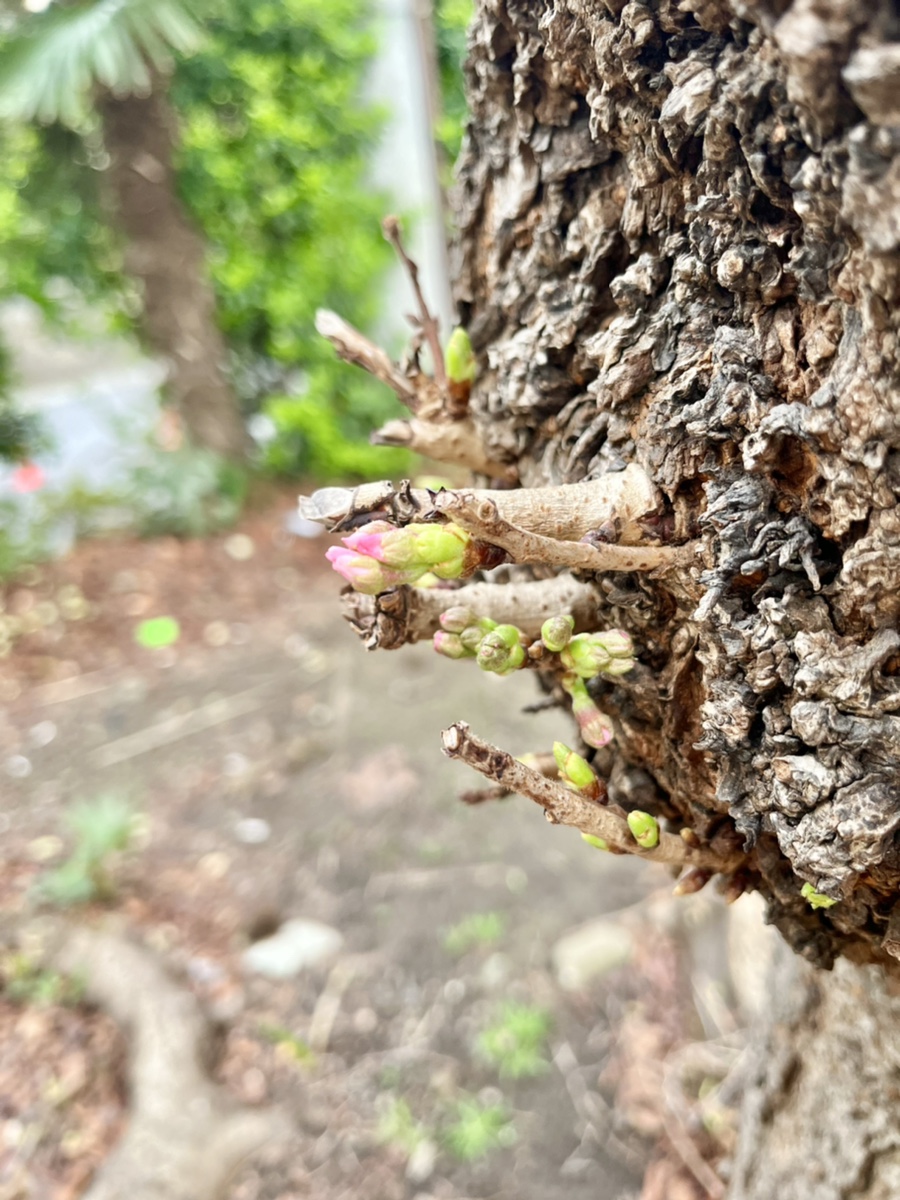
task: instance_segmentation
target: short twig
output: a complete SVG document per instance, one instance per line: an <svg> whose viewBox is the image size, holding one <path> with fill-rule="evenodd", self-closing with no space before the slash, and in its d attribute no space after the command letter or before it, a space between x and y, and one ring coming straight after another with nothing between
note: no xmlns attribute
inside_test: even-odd
<svg viewBox="0 0 900 1200"><path fill-rule="evenodd" d="M501 624L514 624L530 637L537 638L544 620L567 612L575 618L575 632L587 632L597 627L598 594L592 585L580 582L567 575L561 575L547 580L521 581L508 584L474 583L460 589L429 589L401 586L374 597L360 594L349 588L342 593L343 615L363 640L367 649L395 649L430 637L440 629L440 615L451 607L464 605L480 616L488 617Z"/></svg>
<svg viewBox="0 0 900 1200"><path fill-rule="evenodd" d="M331 342L339 357L347 362L361 367L392 389L404 405L414 412L419 408L419 395L413 384L393 362L387 353L335 313L329 310L321 309L317 311L315 323L317 332Z"/></svg>
<svg viewBox="0 0 900 1200"><path fill-rule="evenodd" d="M382 222L383 234L395 249L409 275L419 309L419 322L432 354L433 362L434 378L442 392L446 392L447 379L439 333L439 325L437 319L431 314L421 290L417 266L407 253L403 245L398 218L389 215Z"/></svg>
<svg viewBox="0 0 900 1200"><path fill-rule="evenodd" d="M623 815L611 808L586 799L560 782L549 779L504 751L473 734L465 722L457 722L442 733L442 748L447 757L463 761L490 780L539 804L552 823L565 824L602 839L615 849L650 861L682 866L697 866L727 875L747 861L742 853L723 857L707 847L689 847L679 836L661 831L658 845L651 849L642 849L634 839Z"/></svg>

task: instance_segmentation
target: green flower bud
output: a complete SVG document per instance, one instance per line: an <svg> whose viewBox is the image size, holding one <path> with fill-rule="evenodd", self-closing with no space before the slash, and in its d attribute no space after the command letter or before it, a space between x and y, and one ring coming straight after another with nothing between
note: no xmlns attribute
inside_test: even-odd
<svg viewBox="0 0 900 1200"><path fill-rule="evenodd" d="M658 845L659 839L659 825L657 820L650 814L640 810L634 810L627 815L627 823L632 834L640 846L645 849L651 849Z"/></svg>
<svg viewBox="0 0 900 1200"><path fill-rule="evenodd" d="M481 669L495 673L504 674L521 667L525 660L525 652L520 642L517 629L513 626L500 626L483 636L477 650L477 662Z"/></svg>
<svg viewBox="0 0 900 1200"><path fill-rule="evenodd" d="M594 835L589 834L582 832L581 835L582 840L588 844L600 850L607 851L609 850L608 843L603 839Z"/></svg>
<svg viewBox="0 0 900 1200"><path fill-rule="evenodd" d="M474 654L479 648L485 636L485 631L476 625L472 625L465 628L459 636L463 645Z"/></svg>
<svg viewBox="0 0 900 1200"><path fill-rule="evenodd" d="M456 327L452 332L445 351L445 367L448 379L454 384L473 383L477 373L477 366L470 339L466 331L460 327Z"/></svg>
<svg viewBox="0 0 900 1200"><path fill-rule="evenodd" d="M564 649L572 637L575 623L573 615L560 615L546 620L541 627L541 638L546 648L551 652L558 653Z"/></svg>
<svg viewBox="0 0 900 1200"><path fill-rule="evenodd" d="M814 909L825 908L829 908L839 902L830 897L815 890L812 884L808 882L803 884L801 891L801 895L810 905Z"/></svg>
<svg viewBox="0 0 900 1200"><path fill-rule="evenodd" d="M623 674L634 666L633 645L630 636L617 629L600 633L580 634L572 638L561 654L561 662L568 670L573 671L585 679L591 678L602 672L617 675Z"/></svg>
<svg viewBox="0 0 900 1200"><path fill-rule="evenodd" d="M597 783L597 778L589 764L579 755L563 743L555 742L553 748L554 757L559 769L560 779L574 790L581 791L593 791Z"/></svg>
<svg viewBox="0 0 900 1200"><path fill-rule="evenodd" d="M474 657L473 653L464 646L458 634L442 631L433 634L433 644L435 651L444 656L454 660Z"/></svg>
<svg viewBox="0 0 900 1200"><path fill-rule="evenodd" d="M440 615L439 620L442 629L450 633L459 634L469 626L474 625L478 619L476 614L468 607L457 605L448 609Z"/></svg>

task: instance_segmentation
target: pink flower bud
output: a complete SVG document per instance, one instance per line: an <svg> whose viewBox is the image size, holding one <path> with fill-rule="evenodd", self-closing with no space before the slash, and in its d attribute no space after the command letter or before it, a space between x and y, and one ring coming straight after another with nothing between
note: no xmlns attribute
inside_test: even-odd
<svg viewBox="0 0 900 1200"><path fill-rule="evenodd" d="M404 571L387 567L372 558L344 547L331 547L326 553L326 558L356 591L369 595L376 595L399 585L413 583L425 572L425 568Z"/></svg>

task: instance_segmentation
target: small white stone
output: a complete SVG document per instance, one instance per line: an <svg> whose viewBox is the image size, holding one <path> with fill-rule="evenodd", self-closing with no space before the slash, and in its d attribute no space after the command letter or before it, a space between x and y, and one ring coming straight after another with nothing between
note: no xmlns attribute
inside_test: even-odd
<svg viewBox="0 0 900 1200"><path fill-rule="evenodd" d="M14 778L27 778L32 772L32 765L29 759L22 755L11 755L5 761L4 766L7 774Z"/></svg>
<svg viewBox="0 0 900 1200"><path fill-rule="evenodd" d="M627 963L633 953L633 941L630 933L617 921L599 918L579 927L562 936L555 944L552 951L552 958L555 974L561 986L568 990L577 990L596 978Z"/></svg>
<svg viewBox="0 0 900 1200"><path fill-rule="evenodd" d="M285 979L294 977L302 971L334 956L341 949L343 938L339 931L316 921L300 918L292 918L284 923L274 935L252 944L242 955L242 966L246 972L262 975L271 979Z"/></svg>
<svg viewBox="0 0 900 1200"><path fill-rule="evenodd" d="M236 823L234 831L238 841L248 845L257 845L266 842L271 835L271 828L268 822L260 818L249 817L241 819Z"/></svg>
<svg viewBox="0 0 900 1200"><path fill-rule="evenodd" d="M237 533L226 538L224 545L225 552L235 561L247 561L255 554L255 544L252 538L245 534Z"/></svg>
<svg viewBox="0 0 900 1200"><path fill-rule="evenodd" d="M415 1184L424 1183L434 1172L437 1155L437 1148L434 1142L428 1139L424 1139L415 1146L408 1160L406 1170L406 1179Z"/></svg>
<svg viewBox="0 0 900 1200"><path fill-rule="evenodd" d="M31 727L29 731L29 738L31 745L37 748L43 748L55 739L57 732L57 727L53 721L46 720L38 723Z"/></svg>

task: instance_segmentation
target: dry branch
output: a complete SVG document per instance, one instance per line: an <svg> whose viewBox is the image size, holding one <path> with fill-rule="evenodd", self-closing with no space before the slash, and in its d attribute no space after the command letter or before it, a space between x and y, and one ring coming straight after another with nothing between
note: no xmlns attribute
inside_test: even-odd
<svg viewBox="0 0 900 1200"><path fill-rule="evenodd" d="M396 251L409 275L419 310L418 320L422 331L428 343L433 358L434 380L441 392L445 394L447 390L447 379L439 333L439 323L429 310L420 287L418 269L415 263L408 255L404 247L398 219L394 216L387 216L382 223L383 234Z"/></svg>
<svg viewBox="0 0 900 1200"><path fill-rule="evenodd" d="M658 846L643 850L635 841L629 829L624 815L609 807L587 800L561 783L549 779L504 751L473 734L465 722L457 722L442 733L442 748L447 757L463 761L490 780L539 804L552 822L572 826L583 832L602 839L616 850L664 864L697 867L728 875L746 863L746 856L742 854L722 855L705 846L691 847L679 836L660 831Z"/></svg>
<svg viewBox="0 0 900 1200"><path fill-rule="evenodd" d="M486 489L462 493L447 490L437 493L411 486L407 480L395 485L388 481L360 485L356 489L328 488L299 499L300 515L327 525L333 532L363 519L384 517L399 525L448 514L459 495L495 506L498 519L532 534L549 539L575 542L600 529L614 527L618 546L647 545L648 539L642 521L662 511L663 499L644 469L632 463L624 471L605 474L594 480L556 487L503 490Z"/></svg>
<svg viewBox="0 0 900 1200"><path fill-rule="evenodd" d="M568 612L575 618L575 632L586 632L597 627L597 594L592 585L580 582L565 574L548 580L516 582L504 585L485 583L471 584L462 589L430 589L402 586L374 597L361 594L348 587L342 594L343 615L363 640L367 649L393 649L431 637L440 627L439 616L450 607L464 604L479 615L489 617L501 624L514 624L531 637L538 638L542 623L549 617Z"/></svg>
<svg viewBox="0 0 900 1200"><path fill-rule="evenodd" d="M361 367L392 389L397 395L401 402L413 411L417 411L419 404L418 392L413 384L393 362L387 353L333 311L321 309L316 312L315 324L317 332L331 343L340 358L347 362Z"/></svg>
<svg viewBox="0 0 900 1200"><path fill-rule="evenodd" d="M414 418L410 421L399 419L389 421L369 437L372 444L403 447L439 462L460 466L490 477L512 483L518 479L516 467L491 460L473 422L468 419L450 422L427 421Z"/></svg>

